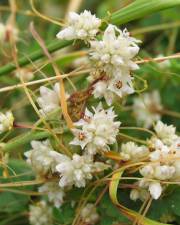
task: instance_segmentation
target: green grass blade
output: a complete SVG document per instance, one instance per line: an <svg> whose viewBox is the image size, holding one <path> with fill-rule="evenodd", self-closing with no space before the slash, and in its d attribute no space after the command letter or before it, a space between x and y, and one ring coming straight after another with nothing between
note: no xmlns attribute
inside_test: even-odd
<svg viewBox="0 0 180 225"><path fill-rule="evenodd" d="M180 5L180 0L137 0L135 1L127 6L128 7L123 8L116 12L112 14L111 18L111 22L114 24L119 25L126 23L133 20L138 19L155 12L176 6Z"/></svg>

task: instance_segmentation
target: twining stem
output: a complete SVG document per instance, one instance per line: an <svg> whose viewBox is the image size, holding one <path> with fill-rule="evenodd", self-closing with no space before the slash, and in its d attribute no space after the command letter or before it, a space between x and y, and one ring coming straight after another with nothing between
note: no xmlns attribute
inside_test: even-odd
<svg viewBox="0 0 180 225"><path fill-rule="evenodd" d="M7 143L2 147L2 151L9 152L13 150L16 151L18 150L19 146L21 146L28 143L32 140L36 140L46 138L52 136L52 134L51 133L47 131L41 132L34 131L30 131L30 132L25 133L27 134L20 135L13 140L12 140Z"/></svg>
<svg viewBox="0 0 180 225"><path fill-rule="evenodd" d="M110 17L104 18L105 22L107 19L107 21L116 25L120 25L136 19L141 18L148 15L149 14L160 10L172 7L178 5L180 5L180 0L153 0L149 1L145 0L136 0L134 2L112 14ZM27 57L24 57L20 59L18 63L20 67L23 66L30 64L29 58L31 61L35 61L44 57L43 50L39 50L31 54ZM48 51L51 53L70 45L74 42L72 41L65 41L53 40L47 47ZM15 70L16 68L15 64L13 63L9 63L4 66L0 68L0 76L7 74ZM102 27L103 30L106 26L107 25L103 26Z"/></svg>
<svg viewBox="0 0 180 225"><path fill-rule="evenodd" d="M180 21L175 21L177 22L165 23L151 26L147 26L142 28L132 30L131 33L133 35L141 34L157 31L169 29L176 28L180 26Z"/></svg>
<svg viewBox="0 0 180 225"><path fill-rule="evenodd" d="M30 181L21 181L6 183L2 183L0 184L0 188L9 187L20 187L25 186L38 185L43 183L47 180L43 178L39 179Z"/></svg>
<svg viewBox="0 0 180 225"><path fill-rule="evenodd" d="M24 57L19 59L18 63L20 67L27 65L31 62L29 61L35 61L39 59L44 58L45 56L42 49L41 51L41 49L34 52L29 55L27 56L29 57ZM52 53L60 49L70 45L74 42L70 41L65 41L53 40L48 46L47 44L47 48L50 53ZM17 69L15 64L12 62L11 62L0 68L0 76L4 75L5 74L11 73L13 71Z"/></svg>

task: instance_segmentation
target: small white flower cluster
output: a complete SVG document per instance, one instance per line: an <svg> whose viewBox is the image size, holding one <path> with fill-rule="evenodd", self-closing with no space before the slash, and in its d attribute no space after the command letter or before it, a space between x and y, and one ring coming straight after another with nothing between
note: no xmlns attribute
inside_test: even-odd
<svg viewBox="0 0 180 225"><path fill-rule="evenodd" d="M37 102L39 105L41 109L40 108L40 112L42 115L46 115L51 112L57 110L60 106L60 85L59 83L55 83L53 87L53 89L48 88L44 86L41 86L40 89L40 97L37 98ZM66 93L66 98L70 97L68 96L70 95Z"/></svg>
<svg viewBox="0 0 180 225"><path fill-rule="evenodd" d="M66 156L62 157L62 161L59 161L59 163L56 167L56 170L60 173L60 177L59 186L63 188L64 187L72 187L72 185L74 185L79 188L81 187L85 187L86 185L86 180L91 180L93 177L93 173L98 173L108 168L109 167L105 164L100 162L93 162L93 161L92 157L84 155L82 156L75 154L72 157L72 159Z"/></svg>
<svg viewBox="0 0 180 225"><path fill-rule="evenodd" d="M116 95L121 98L126 95L134 93L133 82L132 84L133 78L130 73L131 71L139 68L137 64L133 60L139 51L139 47L137 45L140 41L130 36L129 32L125 28L123 31L119 29L115 25L109 24L105 31L101 40L95 38L98 32L98 30L101 24L101 20L97 18L89 12L85 10L84 12L79 15L75 13L69 13L69 19L68 26L57 34L58 38L67 40L76 39L81 39L85 41L90 43L90 57L94 64L94 68L89 79L92 81L100 78L103 72L104 74L103 78L96 82L93 87L93 94L95 98L100 98L104 97L108 105L111 105Z"/></svg>
<svg viewBox="0 0 180 225"><path fill-rule="evenodd" d="M62 155L55 151L54 151L48 139L44 141L31 141L32 150L31 148L31 150L24 153L24 154L27 158L27 163L32 166L32 167L37 173L37 174L41 176L50 174L55 172L55 168L58 162L59 159L60 161L61 156Z"/></svg>
<svg viewBox="0 0 180 225"><path fill-rule="evenodd" d="M134 93L133 83L132 82L133 78L130 74L130 71L138 69L138 65L134 62L132 60L138 52L139 48L136 43L140 42L134 38L130 37L126 29L122 31L115 26L110 24L106 29L103 36L102 40L98 41L99 40L92 41L90 42L91 46L90 52L91 58L100 72L101 75L103 71L105 74L104 78L95 84L93 93L95 98L99 98L104 97L108 105L111 105L115 96L117 96L121 98L126 95Z"/></svg>
<svg viewBox="0 0 180 225"><path fill-rule="evenodd" d="M136 43L140 42L134 38L130 37L126 29L122 31L115 26L110 24L106 29L103 36L103 39L99 41L97 40L90 42L91 46L90 52L91 58L96 65L99 71L105 72L105 77L94 85L94 89L93 93L95 98L99 98L104 97L108 105L111 105L115 96L117 96L121 98L126 95L134 93L133 83L132 82L133 78L130 74L130 71L138 69L138 65L134 62L132 60L138 52L139 48ZM116 32L118 35L117 37Z"/></svg>
<svg viewBox="0 0 180 225"><path fill-rule="evenodd" d="M37 98L37 102L39 105L41 109L40 112L41 114L45 115L59 108L60 106L60 87L59 83L57 83L53 86L53 90L44 86L41 86L40 89L40 97Z"/></svg>
<svg viewBox="0 0 180 225"><path fill-rule="evenodd" d="M161 195L164 189L166 188L167 184L160 183L163 181L172 181L180 179L180 137L175 134L176 129L172 125L168 126L160 121L158 121L155 127L156 137L154 135L148 142L149 148L150 150L148 158L149 160L146 165L139 169L139 171L143 178L135 184L139 187L136 189L132 190L130 195L131 199L136 200L139 198L144 200L144 196L147 196L148 190L153 199L158 199Z"/></svg>
<svg viewBox="0 0 180 225"><path fill-rule="evenodd" d="M44 185L38 190L41 192L47 192L48 198L50 202L53 202L56 207L60 207L63 202L63 197L66 195L63 188L70 189L73 185L77 187L85 187L86 181L92 179L94 173L98 173L110 167L104 163L98 162L94 162L92 157L85 155L81 156L77 154L73 154L72 159L66 155L58 153L59 152L54 151L48 139L42 142L38 141L31 141L32 150L25 152L25 156L27 157L27 163L31 165L33 169L37 172L37 175L44 176L51 176L52 174L59 173L60 175L59 188L58 184L51 182Z"/></svg>
<svg viewBox="0 0 180 225"><path fill-rule="evenodd" d="M7 111L6 113L1 113L0 111L0 134L6 131L8 131L12 129L14 121L14 117L11 111Z"/></svg>
<svg viewBox="0 0 180 225"><path fill-rule="evenodd" d="M40 187L39 187L38 191L43 194L47 194L49 202L51 202L55 204L53 205L57 208L58 208L62 205L64 201L65 193L63 189L59 187L58 183L56 182L48 182L46 183Z"/></svg>
<svg viewBox="0 0 180 225"><path fill-rule="evenodd" d="M128 142L124 144L122 144L121 149L120 156L121 156L123 161L128 161L130 160L134 162L138 162L140 160L144 159L149 156L149 151L148 147L141 145L143 146L139 146L137 145L133 142Z"/></svg>
<svg viewBox="0 0 180 225"><path fill-rule="evenodd" d="M52 208L47 205L45 201L42 201L38 202L38 203L34 205L30 205L29 220L31 225L53 225L53 217Z"/></svg>
<svg viewBox="0 0 180 225"><path fill-rule="evenodd" d="M6 24L0 23L0 43L2 43L9 42L11 37L11 35L16 42L18 39L18 29L10 24Z"/></svg>
<svg viewBox="0 0 180 225"><path fill-rule="evenodd" d="M96 109L93 106L94 114L87 109L85 110L84 117L77 122L75 124L76 127L81 127L78 129L73 129L73 132L75 136L74 140L70 142L70 144L75 145L80 145L82 149L84 149L86 153L90 155L94 155L99 152L103 152L108 151L110 150L109 145L114 144L116 141L116 137L118 133L119 127L121 123L117 121L114 121L114 120L116 116L112 108L110 108L106 110L104 110L101 103L100 102Z"/></svg>
<svg viewBox="0 0 180 225"><path fill-rule="evenodd" d="M145 93L140 96L134 98L133 108L133 112L138 124L138 125L142 125L146 128L150 128L153 124L155 122L156 122L161 119L161 115L160 112L162 109L161 100L159 92L156 90L153 91L148 93Z"/></svg>
<svg viewBox="0 0 180 225"><path fill-rule="evenodd" d="M89 203L81 210L81 214L80 215L83 221L84 222L89 225L93 225L97 223L99 219L99 214L97 212L96 208L93 204Z"/></svg>
<svg viewBox="0 0 180 225"><path fill-rule="evenodd" d="M68 19L68 23L65 29L64 29L57 34L57 38L62 39L68 40L77 39L81 39L86 41L90 40L94 38L98 32L101 25L101 20L95 17L97 16L93 15L92 15L90 11L85 10L85 11L80 14L78 14L74 12L70 12L69 15Z"/></svg>

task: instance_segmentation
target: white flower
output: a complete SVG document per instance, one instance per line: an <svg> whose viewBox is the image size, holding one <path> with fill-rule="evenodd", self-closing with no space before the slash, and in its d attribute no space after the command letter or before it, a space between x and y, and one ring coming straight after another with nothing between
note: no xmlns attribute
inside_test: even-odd
<svg viewBox="0 0 180 225"><path fill-rule="evenodd" d="M140 169L140 174L145 177L148 178L152 178L154 174L154 169L152 165L147 165L143 167Z"/></svg>
<svg viewBox="0 0 180 225"><path fill-rule="evenodd" d="M120 154L123 160L125 161L130 160L134 161L138 161L143 158L148 156L149 152L148 148L145 146L139 146L137 145L133 142L128 142L124 144L122 144L121 149L121 150Z"/></svg>
<svg viewBox="0 0 180 225"><path fill-rule="evenodd" d="M18 41L18 29L10 24L6 24L0 23L0 42L2 43L9 42L11 38L12 36L14 40L14 41Z"/></svg>
<svg viewBox="0 0 180 225"><path fill-rule="evenodd" d="M116 141L116 135L118 134L118 130L120 125L120 122L115 122L114 119L116 116L112 108L105 110L103 108L101 103L96 107L98 108L93 108L94 112L94 114L92 113L86 109L84 117L74 124L76 125L74 126L81 127L81 129L74 129L72 130L75 136L74 140L70 142L70 144L75 145L80 145L82 149L86 149L85 150L88 154L93 155L97 153L99 151L106 151L110 150L108 145L114 144Z"/></svg>
<svg viewBox="0 0 180 225"><path fill-rule="evenodd" d="M48 182L46 183L40 187L39 187L38 191L41 193L47 194L48 196L49 201L54 203L54 205L57 209L58 208L62 205L64 201L63 199L65 195L65 194L64 190L60 187L59 187L58 183L54 182Z"/></svg>
<svg viewBox="0 0 180 225"><path fill-rule="evenodd" d="M100 100L103 96L104 97L108 106L112 105L114 97L114 93L112 91L108 90L108 87L109 81L105 80L107 81L101 81L97 82L94 86L93 84L93 90L92 94L93 94L95 98L100 98Z"/></svg>
<svg viewBox="0 0 180 225"><path fill-rule="evenodd" d="M170 145L177 139L177 135L175 134L176 130L176 129L173 125L169 125L169 126L160 121L158 121L154 128L157 134L157 135L163 142L164 143L168 145Z"/></svg>
<svg viewBox="0 0 180 225"><path fill-rule="evenodd" d="M37 98L37 101L41 109L40 112L41 113L44 115L49 113L59 108L60 106L60 87L59 83L57 83L53 86L53 90L44 86L41 86L40 89L40 97ZM68 98L68 94L66 94L66 98Z"/></svg>
<svg viewBox="0 0 180 225"><path fill-rule="evenodd" d="M67 27L61 31L57 34L57 38L62 39L69 40L76 39L80 39L89 41L89 40L94 38L98 32L101 25L101 20L95 17L97 16L93 15L92 15L90 11L85 10L85 11L79 14L78 14L74 12L70 12L69 14Z"/></svg>
<svg viewBox="0 0 180 225"><path fill-rule="evenodd" d="M129 34L126 29L123 31L119 30L116 26L110 24L106 29L103 36L103 39L99 41L92 41L90 42L91 46L90 52L91 58L97 65L100 69L104 71L109 75L114 75L115 73L123 71L123 69L133 70L138 68L138 67L132 60L139 50L139 48L136 43L140 41L130 37ZM116 33L118 33L118 36L116 36Z"/></svg>
<svg viewBox="0 0 180 225"><path fill-rule="evenodd" d="M62 155L55 151L53 149L48 139L47 141L31 141L32 150L31 148L31 150L24 153L24 154L27 158L27 163L31 165L34 170L40 175L47 175L47 174L55 172L55 168L58 163L58 160L61 160Z"/></svg>
<svg viewBox="0 0 180 225"><path fill-rule="evenodd" d="M167 180L171 178L172 178L173 174L174 176L175 171L175 167L166 165L161 165L163 166L158 165L160 166L156 166L155 169L154 173L154 177L159 180Z"/></svg>
<svg viewBox="0 0 180 225"><path fill-rule="evenodd" d="M95 98L100 98L104 97L106 101L106 102L109 106L112 105L114 98L117 96L121 98L127 95L134 93L134 90L132 82L133 78L130 75L128 71L127 72L127 73L122 74L116 73L116 75L114 77L110 78L106 77L106 79L98 81L98 82L93 85L93 92L92 92Z"/></svg>
<svg viewBox="0 0 180 225"><path fill-rule="evenodd" d="M63 157L61 162L60 160L59 163L56 167L56 170L60 173L60 177L59 186L62 187L70 187L73 185L74 185L79 188L81 187L85 187L86 183L87 180L91 180L93 177L93 173L98 172L100 172L108 168L108 166L103 163L97 162L93 162L91 157L85 156L81 156L77 154L74 154L72 158L72 159L66 156L63 160Z"/></svg>
<svg viewBox="0 0 180 225"><path fill-rule="evenodd" d="M29 220L31 225L53 225L53 215L52 208L47 205L45 201L41 201L39 202L35 205L30 205Z"/></svg>
<svg viewBox="0 0 180 225"><path fill-rule="evenodd" d="M134 98L133 108L133 112L137 121L137 122L139 125L143 125L144 127L149 128L153 125L154 122L158 121L161 117L160 113L157 111L160 111L162 108L159 92L156 90L155 90L152 92L143 94L139 97Z"/></svg>
<svg viewBox="0 0 180 225"><path fill-rule="evenodd" d="M22 80L26 82L32 80L34 77L34 73L31 71L27 69L22 69L15 71L15 76L20 79L20 78L24 79Z"/></svg>
<svg viewBox="0 0 180 225"><path fill-rule="evenodd" d="M161 182L155 181L146 181L146 179L143 179L135 183L135 184L139 186L137 189L135 189L131 190L130 195L130 199L134 200L135 202L138 199L142 200L140 201L145 201L149 197L149 193L150 194L152 198L156 200L161 196L163 189L160 183Z"/></svg>
<svg viewBox="0 0 180 225"><path fill-rule="evenodd" d="M8 131L12 129L14 121L14 117L12 113L13 112L8 111L5 113L1 113L0 111L0 134L6 131Z"/></svg>
<svg viewBox="0 0 180 225"><path fill-rule="evenodd" d="M162 187L160 183L158 182L151 182L149 186L149 190L151 195L153 199L157 200L161 195L162 191Z"/></svg>
<svg viewBox="0 0 180 225"><path fill-rule="evenodd" d="M143 189L148 190L151 195L153 199L158 199L161 195L162 191L164 190L167 185L160 181L179 181L180 175L180 153L179 149L180 139L175 133L175 129L172 125L168 126L160 121L159 120L155 128L158 137L154 136L150 138L147 142L150 150L148 156L149 161L144 166L139 169L139 173L144 177L137 183L139 187L137 191L133 191L130 195L131 199L135 200L139 198L139 192ZM126 158L129 158L126 156L125 154Z"/></svg>
<svg viewBox="0 0 180 225"><path fill-rule="evenodd" d="M85 223L89 225L93 225L97 223L99 219L99 216L96 209L94 205L90 203L88 203L82 210L80 215L82 219Z"/></svg>
<svg viewBox="0 0 180 225"><path fill-rule="evenodd" d="M148 200L147 199L149 196L149 194L147 190L142 188L137 188L139 189L132 189L130 193L130 199L134 201L137 201L139 199L142 201Z"/></svg>
<svg viewBox="0 0 180 225"><path fill-rule="evenodd" d="M108 90L112 91L113 93L122 98L124 96L134 93L134 90L131 80L127 82L128 81L125 81L121 78L117 76L115 78L110 81L108 88ZM128 78L128 75L127 76Z"/></svg>
<svg viewBox="0 0 180 225"><path fill-rule="evenodd" d="M140 198L140 194L138 190L136 189L132 189L130 193L130 199L134 201L138 200Z"/></svg>

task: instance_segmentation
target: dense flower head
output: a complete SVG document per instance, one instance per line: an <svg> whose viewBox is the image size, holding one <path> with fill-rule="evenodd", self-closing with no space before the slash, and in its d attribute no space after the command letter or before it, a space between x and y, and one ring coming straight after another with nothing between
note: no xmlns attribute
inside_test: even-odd
<svg viewBox="0 0 180 225"><path fill-rule="evenodd" d="M155 129L157 136L154 136L147 141L148 146L151 150L148 155L149 161L142 167L141 167L139 171L142 176L142 180L137 183L140 189L132 191L130 195L131 199L135 200L139 198L142 198L140 194L142 189L149 192L153 199L158 199L161 195L166 185L162 185L161 181L174 181L180 179L180 150L179 152L180 138L175 133L175 128L171 125L169 126L160 121L159 120L155 126Z"/></svg>
<svg viewBox="0 0 180 225"><path fill-rule="evenodd" d="M156 122L161 119L161 115L158 111L162 110L161 100L159 92L156 90L153 91L148 93L145 93L140 96L134 98L133 108L133 112L138 124L141 125L142 125L146 128L150 128L153 124L155 122Z"/></svg>
<svg viewBox="0 0 180 225"><path fill-rule="evenodd" d="M31 141L32 150L31 148L31 150L24 153L24 154L27 158L27 163L32 166L32 168L36 171L38 175L47 175L47 174L55 172L55 168L57 164L61 157L61 154L60 154L53 150L49 140L44 140L46 141Z"/></svg>
<svg viewBox="0 0 180 225"><path fill-rule="evenodd" d="M133 81L133 76L132 78L127 70L127 72L126 74L118 75L118 73L116 73L116 75L114 77L110 78L107 77L106 79L98 81L98 82L93 85L93 92L92 92L95 98L99 98L100 100L103 96L105 98L106 102L109 106L112 105L113 102L116 97L117 97L121 98L130 94L134 93L134 89L132 81Z"/></svg>
<svg viewBox="0 0 180 225"><path fill-rule="evenodd" d="M59 101L60 103L59 96L60 92L59 85L57 82L53 87L53 90L44 86L41 86L40 89L40 97L37 98L37 101L41 109L40 111L42 114L46 114L53 111L54 110L59 108Z"/></svg>
<svg viewBox="0 0 180 225"><path fill-rule="evenodd" d="M48 198L49 201L53 203L56 208L58 208L62 205L64 201L65 193L63 189L59 187L58 183L51 181L53 182L48 182L43 185L39 187L38 191L41 193L47 194Z"/></svg>
<svg viewBox="0 0 180 225"><path fill-rule="evenodd" d="M55 83L53 87L53 89L48 88L44 86L41 86L40 89L40 97L37 98L37 101L41 109L40 108L40 113L42 113L44 115L49 113L53 111L58 109L60 106L60 87L59 83ZM66 98L68 98L68 96L70 95L66 94Z"/></svg>
<svg viewBox="0 0 180 225"><path fill-rule="evenodd" d="M100 162L93 162L93 161L92 157L84 155L85 156L81 156L77 154L72 155L72 159L64 155L61 162L60 160L59 163L56 167L57 172L59 172L60 176L59 186L63 188L64 187L70 187L73 185L79 188L81 187L85 187L86 186L86 182L87 180L91 180L93 177L93 173L101 172L109 167L105 164Z"/></svg>
<svg viewBox="0 0 180 225"><path fill-rule="evenodd" d="M116 137L118 133L120 122L118 122L114 121L114 120L116 116L112 108L110 108L106 110L104 110L101 103L95 108L93 108L94 112L94 114L87 109L85 111L84 117L77 122L75 124L76 127L79 127L79 129L73 129L73 132L75 136L74 140L70 142L70 144L75 145L80 145L82 149L85 149L86 153L92 155L96 154L98 152L102 152L110 150L109 145L114 144L116 141Z"/></svg>
<svg viewBox="0 0 180 225"><path fill-rule="evenodd" d="M8 112L2 113L0 111L0 134L6 131L8 131L12 129L14 121L14 117L11 111L6 111Z"/></svg>
<svg viewBox="0 0 180 225"><path fill-rule="evenodd" d="M138 51L139 53L139 48L136 43L140 42L134 38L130 37L130 36L126 29L122 31L115 26L111 24L106 28L106 29L103 36L103 39L99 41L100 40L94 40L90 42L91 46L90 52L91 58L97 65L96 66L107 73L110 76L115 76L116 73L119 73L119 75L123 74L123 70L134 70L138 68L137 64L131 60L137 55ZM118 33L118 36L115 34Z"/></svg>
<svg viewBox="0 0 180 225"><path fill-rule="evenodd" d="M135 161L139 161L141 159L145 158L149 155L149 151L147 147L142 145L143 146L139 146L137 145L133 142L128 142L124 144L122 144L121 149L121 150L120 154L123 160L126 161L130 160Z"/></svg>
<svg viewBox="0 0 180 225"><path fill-rule="evenodd" d="M99 214L98 214L95 206L93 205L95 204L88 203L88 205L87 203L81 211L81 217L84 222L89 225L92 225L97 224L97 223L99 219Z"/></svg>
<svg viewBox="0 0 180 225"><path fill-rule="evenodd" d="M41 201L36 204L32 205L30 205L29 220L31 225L52 225L53 223L53 215L52 208L48 206L46 202L45 201Z"/></svg>
<svg viewBox="0 0 180 225"><path fill-rule="evenodd" d="M57 34L57 38L66 40L79 39L89 41L89 40L94 38L98 32L101 25L101 20L95 17L97 16L93 15L92 15L90 11L85 10L85 11L79 14L78 14L74 12L70 12L69 15L68 19L67 26Z"/></svg>
<svg viewBox="0 0 180 225"><path fill-rule="evenodd" d="M176 129L173 125L169 125L169 126L160 121L158 121L154 129L155 129L156 132L158 137L163 141L163 143L167 144L168 145L173 144L173 142L177 139L177 135L175 134L176 130Z"/></svg>

